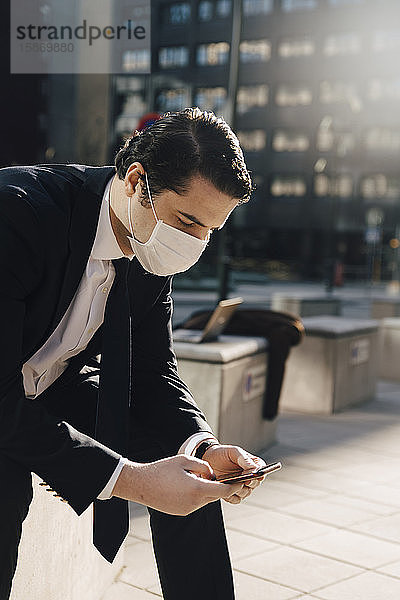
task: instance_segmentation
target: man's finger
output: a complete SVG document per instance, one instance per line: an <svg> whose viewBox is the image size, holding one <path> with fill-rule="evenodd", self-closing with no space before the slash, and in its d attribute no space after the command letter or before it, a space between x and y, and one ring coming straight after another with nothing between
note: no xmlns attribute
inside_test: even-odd
<svg viewBox="0 0 400 600"><path fill-rule="evenodd" d="M214 473L211 467L208 462L192 457L182 456L183 466L185 470L205 479L214 479L215 477Z"/></svg>

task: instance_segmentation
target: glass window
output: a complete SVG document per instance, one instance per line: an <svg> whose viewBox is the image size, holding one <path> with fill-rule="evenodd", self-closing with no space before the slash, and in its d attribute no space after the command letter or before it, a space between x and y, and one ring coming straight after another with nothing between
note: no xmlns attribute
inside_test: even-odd
<svg viewBox="0 0 400 600"><path fill-rule="evenodd" d="M200 107L203 110L214 111L212 112L218 113L222 111L224 107L226 101L227 95L227 90L222 87L209 87L207 88L197 88L194 101L195 105Z"/></svg>
<svg viewBox="0 0 400 600"><path fill-rule="evenodd" d="M375 78L377 79L372 79L367 82L367 90L366 94L368 99L373 102L382 100L389 101L396 101L400 100L400 78L390 79L387 80Z"/></svg>
<svg viewBox="0 0 400 600"><path fill-rule="evenodd" d="M353 187L353 183L351 175L345 174L330 175L322 174L317 174L314 179L314 192L316 196L321 197L331 196L332 197L348 198L352 196Z"/></svg>
<svg viewBox="0 0 400 600"><path fill-rule="evenodd" d="M197 53L196 57L197 65L203 66L210 65L223 65L227 63L229 58L229 44L226 42L217 42L219 43L202 44L197 47Z"/></svg>
<svg viewBox="0 0 400 600"><path fill-rule="evenodd" d="M347 82L337 81L323 81L320 85L320 101L324 104L335 104L337 103L348 104L353 112L359 112L362 107L362 102L356 84Z"/></svg>
<svg viewBox="0 0 400 600"><path fill-rule="evenodd" d="M246 131L238 131L237 134L240 144L245 151L251 152L260 151L264 149L266 145L266 134L265 130L259 129L254 130Z"/></svg>
<svg viewBox="0 0 400 600"><path fill-rule="evenodd" d="M164 22L173 25L178 25L185 24L189 22L191 17L191 8L189 2L177 2L166 6L164 10Z"/></svg>
<svg viewBox="0 0 400 600"><path fill-rule="evenodd" d="M373 51L377 52L390 51L394 51L399 50L400 46L400 30L382 31L384 30L374 32L372 41L372 45Z"/></svg>
<svg viewBox="0 0 400 600"><path fill-rule="evenodd" d="M278 106L303 106L310 105L312 101L312 90L305 84L282 84L278 87L275 98L275 101Z"/></svg>
<svg viewBox="0 0 400 600"><path fill-rule="evenodd" d="M340 6L363 5L365 0L329 0L329 4L335 7Z"/></svg>
<svg viewBox="0 0 400 600"><path fill-rule="evenodd" d="M318 4L318 0L283 0L281 5L284 12L291 12L301 10L311 10L317 8Z"/></svg>
<svg viewBox="0 0 400 600"><path fill-rule="evenodd" d="M133 50L125 51L122 56L122 70L125 72L138 72L149 71L151 64L151 58L149 50L144 49L142 50Z"/></svg>
<svg viewBox="0 0 400 600"><path fill-rule="evenodd" d="M400 132L390 128L380 127L372 127L366 132L364 140L365 146L368 151L379 152L389 152L398 153L400 150Z"/></svg>
<svg viewBox="0 0 400 600"><path fill-rule="evenodd" d="M270 190L272 195L276 197L286 196L290 196L301 197L305 195L306 191L306 184L303 178L298 176L284 176L280 175L274 177L272 181Z"/></svg>
<svg viewBox="0 0 400 600"><path fill-rule="evenodd" d="M199 3L198 10L198 17L200 21L205 22L209 21L213 18L214 10L214 3L210 0L203 0Z"/></svg>
<svg viewBox="0 0 400 600"><path fill-rule="evenodd" d="M240 42L240 61L243 63L253 63L266 62L270 60L271 54L271 44L268 40L262 39L261 40L245 41Z"/></svg>
<svg viewBox="0 0 400 600"><path fill-rule="evenodd" d="M345 157L352 151L354 150L356 141L355 134L349 131L335 131L331 117L325 117L321 122L317 131L316 140L316 146L318 151L323 152L327 152L334 151L337 156Z"/></svg>
<svg viewBox="0 0 400 600"><path fill-rule="evenodd" d="M232 5L231 0L217 0L216 5L216 16L220 18L225 18L230 16L232 9Z"/></svg>
<svg viewBox="0 0 400 600"><path fill-rule="evenodd" d="M248 16L255 16L259 15L268 14L273 11L274 4L274 0L242 0L243 11L243 15L247 17Z"/></svg>
<svg viewBox="0 0 400 600"><path fill-rule="evenodd" d="M315 45L314 41L310 38L304 37L296 37L294 38L287 38L280 41L278 47L278 55L282 58L289 58L306 56L310 56L314 54L315 50Z"/></svg>
<svg viewBox="0 0 400 600"><path fill-rule="evenodd" d="M384 174L379 173L379 174L368 175L362 178L360 188L361 196L365 199L372 199L370 200L383 199L398 200L400 193L400 179L395 177L390 177Z"/></svg>
<svg viewBox="0 0 400 600"><path fill-rule="evenodd" d="M170 111L174 112L175 111L181 110L191 105L190 98L190 93L188 89L184 88L179 88L177 89L165 89L161 90L157 93L155 101L156 109L158 112L162 113Z"/></svg>
<svg viewBox="0 0 400 600"><path fill-rule="evenodd" d="M323 47L323 52L327 57L340 56L359 54L361 50L361 38L359 34L347 32L345 33L333 34L326 36Z"/></svg>
<svg viewBox="0 0 400 600"><path fill-rule="evenodd" d="M184 46L177 46L173 47L168 47L160 48L159 53L159 64L161 68L169 68L187 66L189 62L189 51L188 47Z"/></svg>
<svg viewBox="0 0 400 600"><path fill-rule="evenodd" d="M269 90L268 85L262 84L263 85L243 86L239 87L237 95L237 110L238 114L243 114L256 107L265 107L268 103Z"/></svg>
<svg viewBox="0 0 400 600"><path fill-rule="evenodd" d="M288 130L279 130L274 133L272 143L272 147L274 151L279 152L303 152L309 149L310 143L308 136L306 134Z"/></svg>
<svg viewBox="0 0 400 600"><path fill-rule="evenodd" d="M203 22L207 22L215 18L226 18L230 16L232 11L232 0L200 0L198 7L198 17L199 21Z"/></svg>

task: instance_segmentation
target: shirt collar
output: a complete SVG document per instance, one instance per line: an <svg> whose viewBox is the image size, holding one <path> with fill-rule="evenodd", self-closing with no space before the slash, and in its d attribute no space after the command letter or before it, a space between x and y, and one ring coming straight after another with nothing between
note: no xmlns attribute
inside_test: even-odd
<svg viewBox="0 0 400 600"><path fill-rule="evenodd" d="M112 184L112 177L108 182L105 188L102 201L98 223L94 244L93 245L91 254L93 258L103 260L119 259L125 256L118 243L112 228L109 209L111 182Z"/></svg>

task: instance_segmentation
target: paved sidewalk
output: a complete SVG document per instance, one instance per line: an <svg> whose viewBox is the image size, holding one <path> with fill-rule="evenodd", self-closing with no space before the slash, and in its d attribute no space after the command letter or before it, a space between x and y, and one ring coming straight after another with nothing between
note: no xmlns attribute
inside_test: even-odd
<svg viewBox="0 0 400 600"><path fill-rule="evenodd" d="M400 385L380 381L376 399L372 402L330 417L314 417L283 413L279 418L278 433L279 442L265 454L267 460L281 458L285 468L273 475L238 507L223 503L229 541L235 572L237 600L283 600L296 599L345 600L400 600ZM126 565L115 584L106 593L103 600L155 600L161 594L153 558L145 509L136 504L132 510L134 522L126 553Z"/></svg>

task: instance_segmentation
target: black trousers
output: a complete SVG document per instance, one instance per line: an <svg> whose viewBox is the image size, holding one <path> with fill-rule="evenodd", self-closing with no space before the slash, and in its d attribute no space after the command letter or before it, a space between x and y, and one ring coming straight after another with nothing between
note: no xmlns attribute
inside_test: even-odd
<svg viewBox="0 0 400 600"><path fill-rule="evenodd" d="M203 600L207 597L217 600L234 600L234 591L231 564L226 539L220 502L213 502L185 517L175 517L149 508L151 530L158 571L165 600ZM8 600L18 557L18 549L23 521L27 515L32 497L32 474L0 453L0 480L3 484L0 494L0 600ZM59 379L35 400L44 404L49 412L66 421L84 433L93 436L96 410L99 368L93 360L82 368L76 366L76 361L71 361L70 366ZM132 423L128 458L138 462L147 462L165 457L161 447L152 436L151 432L138 424Z"/></svg>

